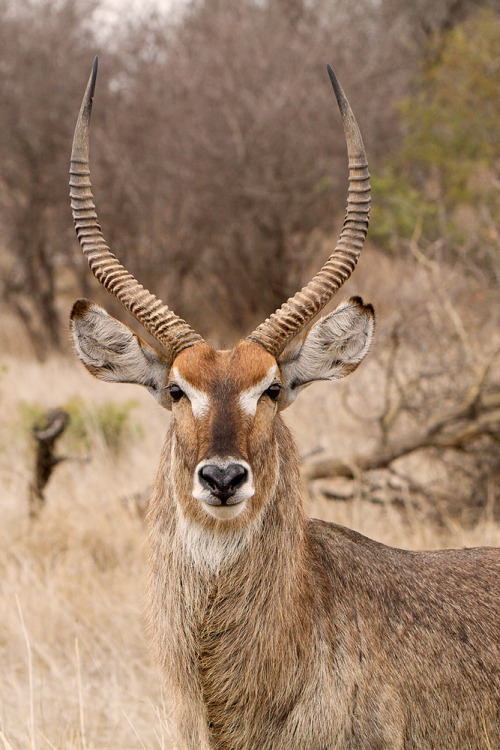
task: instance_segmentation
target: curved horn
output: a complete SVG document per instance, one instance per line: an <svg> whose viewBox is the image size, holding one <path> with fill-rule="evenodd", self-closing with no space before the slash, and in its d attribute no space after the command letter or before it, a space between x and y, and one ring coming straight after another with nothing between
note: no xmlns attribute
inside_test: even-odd
<svg viewBox="0 0 500 750"><path fill-rule="evenodd" d="M261 345L274 356L278 356L289 340L300 332L309 321L321 311L337 291L351 275L361 252L367 232L370 206L370 190L368 166L360 131L346 97L329 64L327 68L342 116L349 160L349 185L347 209L343 227L336 248L320 270L307 285L286 302L251 334L248 339Z"/></svg>
<svg viewBox="0 0 500 750"><path fill-rule="evenodd" d="M75 130L72 149L70 172L70 192L72 212L76 231L82 250L94 275L142 324L165 348L173 359L183 349L203 341L202 337L158 299L142 286L120 263L106 244L99 225L91 189L89 162L89 127L97 70L97 58L96 56L81 106Z"/></svg>

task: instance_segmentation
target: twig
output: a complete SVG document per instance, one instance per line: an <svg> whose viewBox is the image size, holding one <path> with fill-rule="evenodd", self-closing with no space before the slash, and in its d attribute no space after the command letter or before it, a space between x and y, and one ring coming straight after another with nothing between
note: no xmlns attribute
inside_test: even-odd
<svg viewBox="0 0 500 750"><path fill-rule="evenodd" d="M436 295L441 299L444 309L451 321L462 344L468 363L474 362L474 356L473 347L462 320L458 312L440 279L441 273L440 267L438 263L428 258L421 250L419 246L419 242L422 230L422 217L419 217L413 234L408 243L408 247L415 260L426 268Z"/></svg>
<svg viewBox="0 0 500 750"><path fill-rule="evenodd" d="M15 597L19 615L20 617L22 630L27 649L28 657L29 692L30 716L30 740L31 750L36 750L34 711L34 690L33 667L32 651L26 627L18 596L16 593Z"/></svg>
<svg viewBox="0 0 500 750"><path fill-rule="evenodd" d="M78 638L76 635L75 640L75 649L77 673L77 683L79 706L80 732L81 743L82 745L82 750L86 750L87 744L86 740L84 716L83 696L81 674L81 666L79 650Z"/></svg>
<svg viewBox="0 0 500 750"><path fill-rule="evenodd" d="M2 741L4 748L4 750L14 750L12 746L9 742L5 734L1 728L0 730L0 738Z"/></svg>

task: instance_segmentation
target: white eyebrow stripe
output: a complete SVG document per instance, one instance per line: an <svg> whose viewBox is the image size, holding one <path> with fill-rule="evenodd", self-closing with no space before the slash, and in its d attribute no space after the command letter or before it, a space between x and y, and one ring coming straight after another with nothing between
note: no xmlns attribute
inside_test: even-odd
<svg viewBox="0 0 500 750"><path fill-rule="evenodd" d="M173 379L176 383L186 394L191 404L193 414L195 418L201 417L208 413L210 406L210 400L208 394L194 386L181 376L177 368L173 368L172 373Z"/></svg>
<svg viewBox="0 0 500 750"><path fill-rule="evenodd" d="M270 386L275 378L277 370L277 365L272 365L266 375L256 384L241 392L239 399L240 406L243 412L253 417L255 415L258 401L263 392Z"/></svg>

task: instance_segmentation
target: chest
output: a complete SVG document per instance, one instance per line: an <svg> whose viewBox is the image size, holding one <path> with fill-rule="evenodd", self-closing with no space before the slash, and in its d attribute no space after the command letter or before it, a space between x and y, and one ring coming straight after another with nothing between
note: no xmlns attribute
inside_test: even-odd
<svg viewBox="0 0 500 750"><path fill-rule="evenodd" d="M245 582L240 597L216 587L210 592L205 611L196 636L196 660L200 689L212 745L217 750L286 750L302 750L306 747L316 750L332 747L332 737L342 735L342 720L338 698L339 693L330 645L324 639L321 627L305 616L296 605L274 597L272 590L263 596L262 587L255 591Z"/></svg>

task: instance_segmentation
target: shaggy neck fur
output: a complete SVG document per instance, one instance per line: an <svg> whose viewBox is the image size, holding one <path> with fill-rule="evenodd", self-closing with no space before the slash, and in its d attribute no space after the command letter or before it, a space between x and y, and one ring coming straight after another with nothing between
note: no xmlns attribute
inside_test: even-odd
<svg viewBox="0 0 500 750"><path fill-rule="evenodd" d="M243 735L248 743L248 723L257 710L246 690L250 683L266 685L265 710L274 715L286 715L298 698L304 675L310 665L304 659L295 664L302 642L308 635L307 619L301 616L307 596L302 579L305 524L301 498L297 491L300 479L295 447L286 427L278 417L276 423L281 447L271 497L251 524L236 528L221 526L216 532L205 529L184 518L171 480L175 438L171 433L168 437L150 513L151 599L151 630L160 662L167 678L176 714L185 711L182 733L183 747L187 737L193 748L226 748L243 747ZM276 661L284 656L295 663L276 668ZM235 725L228 731L228 713L234 713ZM283 639L290 641L290 648L283 649ZM262 706L262 691L257 699Z"/></svg>

